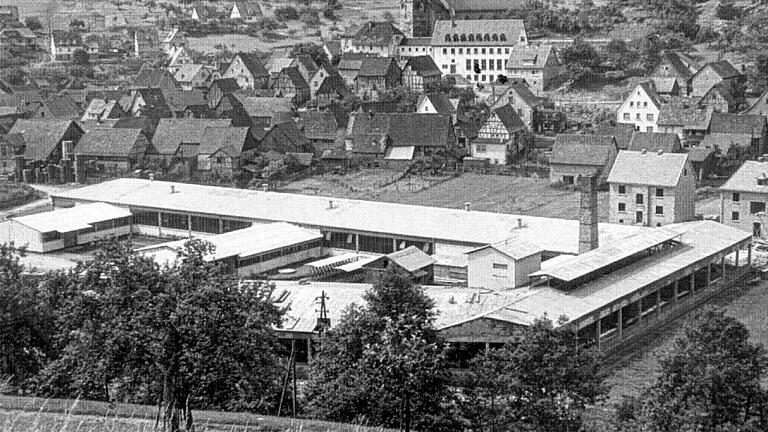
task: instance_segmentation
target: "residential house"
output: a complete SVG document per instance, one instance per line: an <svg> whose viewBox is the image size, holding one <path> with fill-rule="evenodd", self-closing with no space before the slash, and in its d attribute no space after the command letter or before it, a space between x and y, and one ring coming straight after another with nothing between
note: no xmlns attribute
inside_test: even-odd
<svg viewBox="0 0 768 432"><path fill-rule="evenodd" d="M691 221L695 218L695 175L687 153L666 153L661 150L657 152L645 151L620 151L607 178L610 186L609 203L609 222L613 223L657 227L670 224Z"/></svg>
<svg viewBox="0 0 768 432"><path fill-rule="evenodd" d="M219 79L216 79L212 81L206 95L208 106L211 110L215 110L219 103L224 97L240 90L241 90L235 78L223 78Z"/></svg>
<svg viewBox="0 0 768 432"><path fill-rule="evenodd" d="M239 86L244 89L265 88L269 80L269 74L261 61L257 55L252 53L237 53L222 74L221 78L235 78Z"/></svg>
<svg viewBox="0 0 768 432"><path fill-rule="evenodd" d="M194 60L189 54L185 46L179 46L174 48L173 47L169 57L168 64L168 68L171 73L175 73L176 68L185 65L193 64Z"/></svg>
<svg viewBox="0 0 768 432"><path fill-rule="evenodd" d="M66 95L54 95L43 100L41 105L38 109L32 116L32 118L45 119L70 120L76 120L81 117L82 111L79 105L70 97Z"/></svg>
<svg viewBox="0 0 768 432"><path fill-rule="evenodd" d="M9 131L9 135L16 134L21 136L17 155L23 156L24 167L33 168L43 167L49 164L59 165L63 159L72 160L74 148L84 133L75 121L67 120L43 119L19 119Z"/></svg>
<svg viewBox="0 0 768 432"><path fill-rule="evenodd" d="M297 125L311 143L318 155L327 150L334 150L338 148L337 142L337 138L341 136L340 132L343 131L339 126L333 113L329 111L319 112L321 111L300 111L298 114Z"/></svg>
<svg viewBox="0 0 768 432"><path fill-rule="evenodd" d="M173 112L168 103L162 90L158 88L144 88L129 91L129 97L130 101L127 105L126 111L133 116L149 116L157 118L168 117L173 116Z"/></svg>
<svg viewBox="0 0 768 432"><path fill-rule="evenodd" d="M155 132L160 120L159 118L139 117L123 117L111 122L111 128L120 129L138 129L142 131L148 139L152 142Z"/></svg>
<svg viewBox="0 0 768 432"><path fill-rule="evenodd" d="M368 166L385 166L402 167L417 161L425 163L441 163L451 158L456 147L457 142L450 116L441 114L394 114L358 113L350 121L348 128L350 132L346 138L346 149L351 152L352 156Z"/></svg>
<svg viewBox="0 0 768 432"><path fill-rule="evenodd" d="M634 87L634 88L624 100L618 109L616 123L632 123L637 131L650 132L655 132L659 130L658 124L660 112L662 108L662 104L651 82L643 82Z"/></svg>
<svg viewBox="0 0 768 432"><path fill-rule="evenodd" d="M316 96L316 93L326 78L332 75L337 74L336 70L332 68L333 67L326 63L319 66L312 75L307 81L309 85L310 89L310 95L313 100Z"/></svg>
<svg viewBox="0 0 768 432"><path fill-rule="evenodd" d="M231 176L240 168L242 160L250 158L257 148L256 141L249 132L249 128L245 127L206 127L203 136L197 151L197 171L215 172L227 176Z"/></svg>
<svg viewBox="0 0 768 432"><path fill-rule="evenodd" d="M233 20L242 20L249 21L263 17L263 12L259 3L254 1L248 1L246 2L234 2L230 11L229 18Z"/></svg>
<svg viewBox="0 0 768 432"><path fill-rule="evenodd" d="M691 87L691 95L695 97L704 97L710 89L716 85L720 84L724 84L730 87L731 91L735 92L744 81L744 76L729 62L725 60L710 62L701 67L690 79Z"/></svg>
<svg viewBox="0 0 768 432"><path fill-rule="evenodd" d="M197 157L197 146L201 145L207 128L212 127L226 127L231 126L231 119L195 119L161 118L157 126L152 141L152 148L148 154L148 158L163 161L167 164L178 158L188 159Z"/></svg>
<svg viewBox="0 0 768 432"><path fill-rule="evenodd" d="M381 91L395 87L401 83L401 72L394 58L388 57L367 57L362 60L360 70L355 81L355 92L361 99L368 100L377 100Z"/></svg>
<svg viewBox="0 0 768 432"><path fill-rule="evenodd" d="M536 117L535 112L545 105L546 100L533 94L527 85L519 83L504 86L502 91L499 92L495 86L492 90L492 94L488 99L490 109L494 110L503 106L507 105L511 106L529 129L533 130L535 126L534 122Z"/></svg>
<svg viewBox="0 0 768 432"><path fill-rule="evenodd" d="M432 57L433 53L431 43L431 37L407 37L401 41L399 48L399 58L406 59L411 57L427 55Z"/></svg>
<svg viewBox="0 0 768 432"><path fill-rule="evenodd" d="M532 46L519 45L512 47L511 52L505 67L507 78L512 81L523 82L534 92L539 94L548 89L550 85L559 72L559 63L553 47L548 45L540 45Z"/></svg>
<svg viewBox="0 0 768 432"><path fill-rule="evenodd" d="M683 95L677 79L672 77L650 77L657 95L665 97L677 97Z"/></svg>
<svg viewBox="0 0 768 432"><path fill-rule="evenodd" d="M342 54L341 46L341 42L338 40L323 41L322 47L327 59L331 64L335 64Z"/></svg>
<svg viewBox="0 0 768 432"><path fill-rule="evenodd" d="M672 51L663 54L660 62L651 74L651 77L658 78L674 78L678 87L683 94L687 95L690 91L690 81L694 74L700 69L700 65L681 53Z"/></svg>
<svg viewBox="0 0 768 432"><path fill-rule="evenodd" d="M208 106L204 92L198 89L190 90L177 90L165 93L165 98L171 111L173 116L179 118L213 118L213 112Z"/></svg>
<svg viewBox="0 0 768 432"><path fill-rule="evenodd" d="M499 165L507 165L517 156L524 151L527 144L528 130L526 126L511 106L507 105L494 110L479 130L477 138L471 141L470 148L470 156L476 158L482 158L488 160L490 164Z"/></svg>
<svg viewBox="0 0 768 432"><path fill-rule="evenodd" d="M505 289L525 286L530 283L529 276L532 272L541 268L542 252L540 247L516 239L512 239L473 249L466 252L467 258L467 283L470 288L493 288Z"/></svg>
<svg viewBox="0 0 768 432"><path fill-rule="evenodd" d="M730 86L724 83L720 83L709 89L699 101L699 105L712 107L714 111L724 113L732 113L738 111L741 102L739 98L735 96Z"/></svg>
<svg viewBox="0 0 768 432"><path fill-rule="evenodd" d="M172 74L165 69L157 68L142 67L134 78L129 86L129 89L136 89L153 88L160 89L164 91L170 91L175 90L178 86Z"/></svg>
<svg viewBox="0 0 768 432"><path fill-rule="evenodd" d="M347 86L343 78L338 74L333 74L325 78L315 92L314 96L320 106L328 105L333 102L339 102L349 97L352 93Z"/></svg>
<svg viewBox="0 0 768 432"><path fill-rule="evenodd" d="M212 78L212 74L206 66L199 64L185 64L175 68L174 79L178 83L182 90L188 90L206 88L210 85Z"/></svg>
<svg viewBox="0 0 768 432"><path fill-rule="evenodd" d="M257 97L249 96L240 92L236 92L224 97L216 108L215 113L216 117L232 119L232 126L243 126L252 127L252 131L258 139L257 130L263 130L282 121L291 120L293 116L294 108L293 101L289 98L263 97Z"/></svg>
<svg viewBox="0 0 768 432"><path fill-rule="evenodd" d="M188 42L186 38L182 32L180 32L179 28L174 28L168 32L161 43L162 50L169 58L176 52L178 48L183 48L187 46Z"/></svg>
<svg viewBox="0 0 768 432"><path fill-rule="evenodd" d="M744 111L744 114L756 114L768 117L768 88Z"/></svg>
<svg viewBox="0 0 768 432"><path fill-rule="evenodd" d="M452 99L443 93L428 93L419 95L416 107L416 113L427 114L439 114L450 115L452 119L452 123L455 125L458 121L457 117L458 111L459 99Z"/></svg>
<svg viewBox="0 0 768 432"><path fill-rule="evenodd" d="M768 203L768 162L754 161L745 161L741 167L720 187L720 203L721 207L720 218L721 223L752 233L755 238L765 239L768 235L766 213L766 203Z"/></svg>
<svg viewBox="0 0 768 432"><path fill-rule="evenodd" d="M343 53L336 68L338 72L343 78L346 84L350 88L354 88L354 87L364 59L372 56L371 55L359 53Z"/></svg>
<svg viewBox="0 0 768 432"><path fill-rule="evenodd" d="M528 42L523 21L516 19L485 19L481 20L441 20L436 22L431 42L434 60L444 74L459 75L465 78L473 84L481 83L486 84L495 82L497 75L504 74L513 48L517 46L527 46Z"/></svg>
<svg viewBox="0 0 768 432"><path fill-rule="evenodd" d="M81 36L79 33L67 31L55 30L50 34L48 50L52 61L72 61L74 52L79 49L85 49Z"/></svg>
<svg viewBox="0 0 768 432"><path fill-rule="evenodd" d="M17 170L15 157L23 151L24 145L24 138L22 134L18 133L10 134L5 133L0 135L0 175L5 176L15 175Z"/></svg>
<svg viewBox="0 0 768 432"><path fill-rule="evenodd" d="M617 145L619 150L627 150L634 134L636 133L634 124L622 123L613 124L609 123L600 123L596 129L596 134L601 135L611 135L616 139Z"/></svg>
<svg viewBox="0 0 768 432"><path fill-rule="evenodd" d="M753 159L768 152L767 142L768 128L766 121L766 117L758 114L738 114L718 113L716 112L712 114L708 132L709 135L721 135L721 138L729 138L734 139L734 136L744 135L744 141L750 143L742 148L748 149L748 153ZM727 153L728 147L719 147L723 155Z"/></svg>
<svg viewBox="0 0 768 432"><path fill-rule="evenodd" d="M309 85L300 72L297 67L285 68L274 82L272 87L275 91L278 97L283 97L292 99L294 104L298 106L302 105L311 98Z"/></svg>
<svg viewBox="0 0 768 432"><path fill-rule="evenodd" d="M657 124L659 132L672 133L678 134L684 147L694 146L700 142L709 131L713 111L713 107L700 107L688 103L670 102L663 105L659 112Z"/></svg>
<svg viewBox="0 0 768 432"><path fill-rule="evenodd" d="M712 147L694 146L696 147L689 147L687 150L694 173L697 182L701 181L710 176L714 172L717 167L716 154L716 149Z"/></svg>
<svg viewBox="0 0 768 432"><path fill-rule="evenodd" d="M310 55L304 54L296 56L295 66L299 71L304 80L309 83L319 68Z"/></svg>
<svg viewBox="0 0 768 432"><path fill-rule="evenodd" d="M75 171L77 177L81 179L106 175L115 175L128 172L143 161L151 146L149 140L141 129L135 129L109 128L104 127L87 130L74 148Z"/></svg>
<svg viewBox="0 0 768 432"><path fill-rule="evenodd" d="M94 98L90 100L90 101L83 115L80 119L81 122L96 122L100 123L110 119L115 119L123 117L126 115L116 99Z"/></svg>
<svg viewBox="0 0 768 432"><path fill-rule="evenodd" d="M30 53L35 51L38 43L38 37L35 33L24 26L17 26L13 27L7 27L0 30L0 43L4 46L22 50Z"/></svg>
<svg viewBox="0 0 768 432"><path fill-rule="evenodd" d="M345 37L341 39L341 48L343 52L363 53L386 57L394 57L398 55L400 44L405 37L403 33L390 22L386 21L377 22L371 21L364 24L354 35Z"/></svg>
<svg viewBox="0 0 768 432"><path fill-rule="evenodd" d="M408 58L402 70L402 81L403 85L412 91L421 93L428 89L429 85L441 82L442 73L435 63L431 56L425 55L420 56L415 56Z"/></svg>
<svg viewBox="0 0 768 432"><path fill-rule="evenodd" d="M203 3L199 1L195 1L190 7L189 12L189 19L196 21L203 21L207 20L212 17L208 16L209 8Z"/></svg>
<svg viewBox="0 0 768 432"><path fill-rule="evenodd" d="M290 67L298 67L298 61L295 57L283 56L273 56L266 63L265 67L268 72L270 76L270 83L273 82L282 71L284 69Z"/></svg>
<svg viewBox="0 0 768 432"><path fill-rule="evenodd" d="M618 152L618 148L614 137L601 135L558 134L555 140L549 160L550 170L550 182L568 185L576 185L581 176L597 176L600 183L604 183L607 178Z"/></svg>
<svg viewBox="0 0 768 432"><path fill-rule="evenodd" d="M41 92L36 90L27 90L23 91L15 91L9 94L0 94L0 107L5 107L6 110L11 109L21 112L28 116L32 116L42 105L43 99L44 99Z"/></svg>
<svg viewBox="0 0 768 432"><path fill-rule="evenodd" d="M282 155L289 153L315 153L310 141L300 129L296 122L292 121L287 121L275 125L268 129L258 143L258 148L261 153L273 152Z"/></svg>
<svg viewBox="0 0 768 432"><path fill-rule="evenodd" d="M684 153L685 151L677 134L673 133L645 132L634 132L628 145L625 150L641 152L640 151L654 152L655 153L660 151L664 153Z"/></svg>

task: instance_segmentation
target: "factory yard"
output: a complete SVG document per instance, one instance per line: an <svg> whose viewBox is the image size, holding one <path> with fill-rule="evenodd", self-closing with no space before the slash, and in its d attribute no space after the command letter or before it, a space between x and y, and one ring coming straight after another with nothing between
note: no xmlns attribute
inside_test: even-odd
<svg viewBox="0 0 768 432"><path fill-rule="evenodd" d="M463 208L467 202L473 210L570 219L578 219L579 191L552 187L547 178L472 174L468 173L457 177L429 177L409 176L396 181L397 172L384 170L366 170L342 176L328 174L290 183L280 188L281 191L346 198L374 200L406 204L453 208ZM600 220L607 220L607 192L599 192Z"/></svg>

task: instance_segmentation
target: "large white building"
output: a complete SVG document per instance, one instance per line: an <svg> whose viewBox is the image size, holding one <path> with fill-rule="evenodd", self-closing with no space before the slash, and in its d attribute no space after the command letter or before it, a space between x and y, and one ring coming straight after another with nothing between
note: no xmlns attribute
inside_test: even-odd
<svg viewBox="0 0 768 432"><path fill-rule="evenodd" d="M507 20L478 20L436 21L431 41L432 56L443 74L457 74L474 83L493 83L496 79L497 75L506 73L506 68L513 46L527 46L528 42L523 20L509 19Z"/></svg>
<svg viewBox="0 0 768 432"><path fill-rule="evenodd" d="M24 247L31 252L43 253L91 243L97 240L127 235L131 234L131 212L124 208L102 203L91 203L78 205L70 208L16 217L0 222L0 243L12 243L17 247Z"/></svg>

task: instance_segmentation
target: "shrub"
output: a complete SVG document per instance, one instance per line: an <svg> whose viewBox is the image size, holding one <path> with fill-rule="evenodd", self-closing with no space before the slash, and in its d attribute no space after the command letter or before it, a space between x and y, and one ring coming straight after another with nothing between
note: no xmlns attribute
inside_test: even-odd
<svg viewBox="0 0 768 432"><path fill-rule="evenodd" d="M298 20L299 18L299 13L294 7L290 6L286 6L275 9L275 16L279 21Z"/></svg>
<svg viewBox="0 0 768 432"><path fill-rule="evenodd" d="M716 9L716 16L720 19L729 21L738 18L741 14L741 9L734 4L733 0L724 0L719 3Z"/></svg>

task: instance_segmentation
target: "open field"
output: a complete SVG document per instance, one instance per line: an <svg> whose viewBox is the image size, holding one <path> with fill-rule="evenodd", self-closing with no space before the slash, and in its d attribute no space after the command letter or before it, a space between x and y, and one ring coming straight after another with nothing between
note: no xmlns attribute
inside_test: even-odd
<svg viewBox="0 0 768 432"><path fill-rule="evenodd" d="M0 184L0 211L6 210L26 204L46 197L46 193L36 190L28 185L6 181L2 181Z"/></svg>
<svg viewBox="0 0 768 432"><path fill-rule="evenodd" d="M549 187L548 180L535 177L521 177L468 174L464 174L458 177L408 177L382 187L377 187L376 184L393 178L398 172L383 170L365 170L345 176L331 175L318 176L285 185L281 190L300 193L359 199L367 199L408 204L455 208L463 208L467 201L474 210L577 219L580 196L578 191ZM599 192L600 220L607 220L607 192Z"/></svg>
<svg viewBox="0 0 768 432"><path fill-rule="evenodd" d="M149 432L154 430L157 412L157 407L144 405L126 404L112 404L90 401L0 396L0 430L10 431L59 432L67 430L83 432L99 431L118 432ZM383 432L385 429L309 420L297 420L255 414L211 411L194 411L195 430L202 432L278 431L335 432Z"/></svg>

